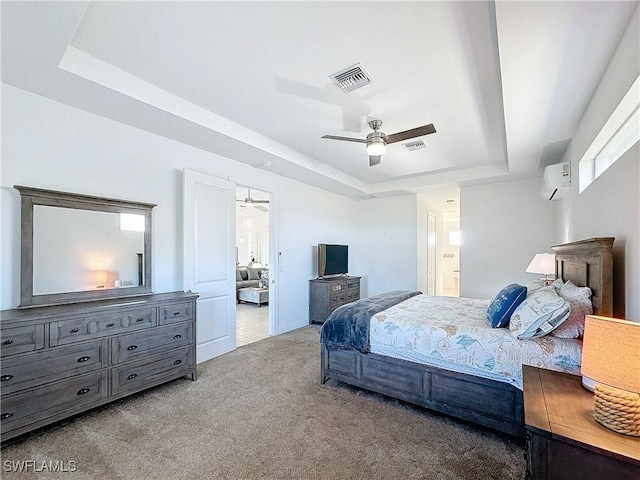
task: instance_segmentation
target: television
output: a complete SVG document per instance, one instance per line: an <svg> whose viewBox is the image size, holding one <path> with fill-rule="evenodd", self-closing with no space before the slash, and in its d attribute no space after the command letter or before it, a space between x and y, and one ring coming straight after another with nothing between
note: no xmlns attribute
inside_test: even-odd
<svg viewBox="0 0 640 480"><path fill-rule="evenodd" d="M318 277L321 277L333 275L348 274L348 245L318 244Z"/></svg>

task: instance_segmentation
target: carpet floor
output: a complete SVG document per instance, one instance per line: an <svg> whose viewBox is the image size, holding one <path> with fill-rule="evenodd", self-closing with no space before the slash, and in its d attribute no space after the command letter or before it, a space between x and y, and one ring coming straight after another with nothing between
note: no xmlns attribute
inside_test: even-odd
<svg viewBox="0 0 640 480"><path fill-rule="evenodd" d="M2 478L137 479L431 479L437 480L522 479L525 471L524 448L513 440L389 398L332 381L321 386L319 371L319 327L309 326L304 328L247 345L198 366L198 381L181 379L100 408L26 436L2 448ZM37 466L45 462L73 462L75 472L13 472L8 462L33 460Z"/></svg>

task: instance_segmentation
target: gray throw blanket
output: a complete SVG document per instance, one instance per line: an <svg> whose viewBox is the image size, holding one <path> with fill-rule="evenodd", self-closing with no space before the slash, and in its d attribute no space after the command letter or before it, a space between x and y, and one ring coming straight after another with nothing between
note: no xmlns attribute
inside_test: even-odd
<svg viewBox="0 0 640 480"><path fill-rule="evenodd" d="M321 331L321 343L334 348L343 349L354 349L364 353L369 352L369 336L370 318L377 313L423 292L415 291L395 290L367 298L338 307L326 320Z"/></svg>

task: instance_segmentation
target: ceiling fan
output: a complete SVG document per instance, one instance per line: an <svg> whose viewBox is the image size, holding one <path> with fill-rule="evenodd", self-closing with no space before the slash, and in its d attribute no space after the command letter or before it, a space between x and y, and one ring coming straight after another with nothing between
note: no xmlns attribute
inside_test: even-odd
<svg viewBox="0 0 640 480"><path fill-rule="evenodd" d="M243 205L240 206L251 206L259 210L268 211L266 207L261 206L260 204L269 204L269 200L257 200L252 198L250 192L250 188L247 191L247 197L243 200L235 200Z"/></svg>
<svg viewBox="0 0 640 480"><path fill-rule="evenodd" d="M369 157L369 166L379 165L381 159L381 155L386 152L386 145L425 135L431 134L436 132L434 125L430 124L389 135L379 131L382 125L382 121L378 119L370 119L367 124L375 131L367 135L367 139L362 139L329 135L325 135L320 138L366 143L366 150Z"/></svg>

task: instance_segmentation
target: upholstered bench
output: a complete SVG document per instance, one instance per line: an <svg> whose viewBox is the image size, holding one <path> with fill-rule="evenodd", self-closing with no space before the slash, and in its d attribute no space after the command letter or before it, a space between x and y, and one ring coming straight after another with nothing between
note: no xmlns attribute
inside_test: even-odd
<svg viewBox="0 0 640 480"><path fill-rule="evenodd" d="M250 303L256 303L259 307L263 304L268 303L269 299L269 292L268 288L243 288L238 291L238 301L242 301Z"/></svg>

